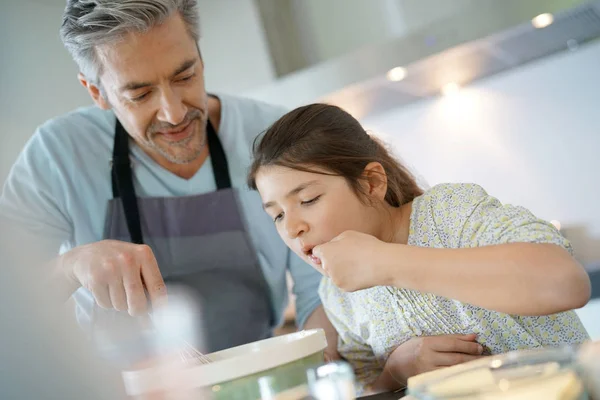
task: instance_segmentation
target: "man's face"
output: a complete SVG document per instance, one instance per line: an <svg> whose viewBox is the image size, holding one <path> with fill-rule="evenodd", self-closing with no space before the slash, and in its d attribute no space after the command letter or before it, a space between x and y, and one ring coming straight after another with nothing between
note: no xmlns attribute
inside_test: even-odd
<svg viewBox="0 0 600 400"><path fill-rule="evenodd" d="M121 41L114 44L99 46L97 50L102 64L102 74L99 78L106 97L105 108L109 104L127 131L141 147L147 151L156 159L178 164L185 164L193 161L201 155L205 142L205 126L208 114L207 97L204 85L203 66L196 43L188 32L180 15L174 15L162 24L145 33L129 34Z"/></svg>

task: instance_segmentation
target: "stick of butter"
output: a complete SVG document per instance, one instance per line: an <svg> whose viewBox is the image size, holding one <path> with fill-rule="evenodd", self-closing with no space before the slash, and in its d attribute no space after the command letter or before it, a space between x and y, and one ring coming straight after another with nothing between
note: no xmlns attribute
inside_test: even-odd
<svg viewBox="0 0 600 400"><path fill-rule="evenodd" d="M428 389L428 392L435 397L445 398L446 397L451 398L458 395L475 391L481 388L495 384L494 374L487 368L479 368L474 370L461 373L455 376L449 377L431 385Z"/></svg>
<svg viewBox="0 0 600 400"><path fill-rule="evenodd" d="M489 364L489 358L482 358L480 359L468 362L423 373L409 378L407 384L409 390L428 382L432 382L457 373L478 367L487 367Z"/></svg>

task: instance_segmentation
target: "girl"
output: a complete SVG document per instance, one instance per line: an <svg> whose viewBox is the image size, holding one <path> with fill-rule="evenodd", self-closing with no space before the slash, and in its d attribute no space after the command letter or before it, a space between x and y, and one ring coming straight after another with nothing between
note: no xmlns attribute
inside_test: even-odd
<svg viewBox="0 0 600 400"><path fill-rule="evenodd" d="M537 218L524 208L502 204L476 184L441 184L423 192L407 169L399 163L347 113L334 106L315 104L299 108L285 115L271 127L254 149L254 161L249 174L249 186L258 191L283 240L297 254L325 275L320 288L320 295L327 314L339 334L338 350L343 357L353 364L360 386L375 392L398 389L413 375L480 357L514 350L584 342L589 336L573 310L586 304L590 295L590 282L587 274L571 255L571 246L552 225Z"/></svg>

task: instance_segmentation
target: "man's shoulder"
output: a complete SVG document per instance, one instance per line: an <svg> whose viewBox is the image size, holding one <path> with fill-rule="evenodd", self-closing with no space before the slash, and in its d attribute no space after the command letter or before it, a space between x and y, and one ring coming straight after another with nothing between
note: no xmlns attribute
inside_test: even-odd
<svg viewBox="0 0 600 400"><path fill-rule="evenodd" d="M73 110L50 119L46 121L38 127L36 134L41 135L48 139L56 137L63 139L67 137L72 137L76 140L96 135L99 131L112 136L114 132L114 126L116 118L112 111L102 110L95 106L85 106Z"/></svg>
<svg viewBox="0 0 600 400"><path fill-rule="evenodd" d="M251 161L251 157L252 149L256 140L275 122L289 110L281 106L246 97L229 95L219 95L222 104L221 137L225 150L236 154L237 162L240 166L239 173L246 175L246 170Z"/></svg>
<svg viewBox="0 0 600 400"><path fill-rule="evenodd" d="M109 184L98 184L98 177L109 176L111 132L110 125L110 113L93 107L83 107L50 119L38 126L11 168L0 198L0 204L4 209L4 213L10 212L12 217L35 223L48 220L54 231L63 233L70 229L68 218L80 207L89 205L70 202L76 197L98 198L98 191L104 189Z"/></svg>
<svg viewBox="0 0 600 400"><path fill-rule="evenodd" d="M115 116L112 112L102 110L95 107L81 107L48 120L41 124L27 142L15 163L12 169L30 174L37 174L58 173L59 169L65 173L69 171L78 171L82 168L95 168L97 160L109 160L113 137ZM52 164L54 168L47 168Z"/></svg>
<svg viewBox="0 0 600 400"><path fill-rule="evenodd" d="M272 124L289 110L283 106L247 97L235 95L219 94L225 109L225 119L229 111L229 116L236 118L245 125L252 125L261 126L263 130L267 128Z"/></svg>
<svg viewBox="0 0 600 400"><path fill-rule="evenodd" d="M49 156L61 158L61 154L71 159L75 155L87 154L89 156L100 152L104 153L111 148L114 137L114 129L116 118L113 112L102 110L94 106L90 106L76 109L48 120L38 127L26 146L24 152L31 151L35 153L43 149Z"/></svg>

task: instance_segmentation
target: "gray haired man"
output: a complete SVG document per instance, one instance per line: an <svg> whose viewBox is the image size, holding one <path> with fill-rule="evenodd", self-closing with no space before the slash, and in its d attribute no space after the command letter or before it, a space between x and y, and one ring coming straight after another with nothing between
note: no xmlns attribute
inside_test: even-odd
<svg viewBox="0 0 600 400"><path fill-rule="evenodd" d="M244 185L253 139L286 111L280 108L243 98L206 93L203 76L204 63L198 46L199 26L196 0L68 0L60 35L80 69L79 79L97 106L78 109L50 120L39 127L12 168L0 200L0 217L42 241L51 243L48 258L53 258L51 273L64 292L75 297L80 324L97 337L119 321L149 312L146 304L158 304L166 298L168 285L180 284L189 289L200 302L202 330L208 352L267 338L282 320L287 301L286 270L293 276L298 324L304 328L323 327L329 335L329 357L336 357L336 334L323 311L317 293L320 275L289 251L280 240L271 220L262 211L259 196L245 189ZM145 354L128 354L129 363ZM122 357L124 345L114 347Z"/></svg>

